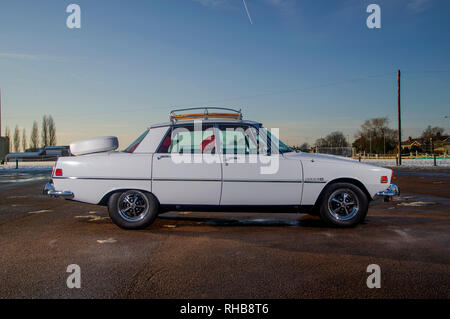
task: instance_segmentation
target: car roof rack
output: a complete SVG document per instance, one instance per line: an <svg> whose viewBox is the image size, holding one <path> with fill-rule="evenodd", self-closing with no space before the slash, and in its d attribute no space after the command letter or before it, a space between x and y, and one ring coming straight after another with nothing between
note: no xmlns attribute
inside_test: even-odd
<svg viewBox="0 0 450 319"><path fill-rule="evenodd" d="M243 118L241 110L237 110L229 108L217 107L194 107L190 108L178 109L171 111L169 117L171 122L176 122L184 120L201 119L206 119L204 120L213 119L227 119L242 120ZM180 112L195 111L199 110L203 110L203 112L199 112L191 113L193 112L186 113L176 114ZM221 111L219 112L210 112L212 111Z"/></svg>

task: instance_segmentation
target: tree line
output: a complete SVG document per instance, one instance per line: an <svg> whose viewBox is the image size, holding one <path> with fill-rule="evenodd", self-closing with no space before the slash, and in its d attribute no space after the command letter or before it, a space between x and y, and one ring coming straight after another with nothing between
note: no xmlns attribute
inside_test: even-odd
<svg viewBox="0 0 450 319"><path fill-rule="evenodd" d="M352 145L358 153L380 154L397 153L398 135L398 131L389 127L389 121L387 117L383 117L381 118L373 118L365 121L360 130L355 135L355 140ZM445 129L441 127L428 125L424 130L419 138L424 140L428 140L435 137L444 135ZM401 151L410 151L408 148Z"/></svg>
<svg viewBox="0 0 450 319"><path fill-rule="evenodd" d="M381 154L396 153L397 149L397 130L393 129L389 127L389 119L386 117L381 117L379 118L372 118L365 121L354 136L354 141L351 146L343 133L344 132L337 131L333 132L322 138L317 139L314 145L310 146L307 142L295 148L305 151L307 151L313 147L353 147L357 153L376 153ZM445 129L441 127L428 125L419 138L426 139L433 138L440 135L444 135Z"/></svg>
<svg viewBox="0 0 450 319"><path fill-rule="evenodd" d="M8 126L6 126L5 131L5 137L8 137L10 141L10 150L12 145L14 152L27 151L37 151L40 147L51 146L55 146L57 141L56 134L56 126L53 117L50 115L44 115L42 120L41 127L41 131L39 136L38 122L34 120L32 127L29 142L27 142L27 135L26 130L27 129L23 128L21 133L18 125L15 126L14 133L11 140L11 134L10 130Z"/></svg>
<svg viewBox="0 0 450 319"><path fill-rule="evenodd" d="M298 149L306 152L311 150L311 148L320 147L347 147L349 146L348 137L347 139L343 133L343 132L338 131L334 131L327 135L327 136L320 138L316 140L313 146L305 142L299 146L294 146L294 149Z"/></svg>

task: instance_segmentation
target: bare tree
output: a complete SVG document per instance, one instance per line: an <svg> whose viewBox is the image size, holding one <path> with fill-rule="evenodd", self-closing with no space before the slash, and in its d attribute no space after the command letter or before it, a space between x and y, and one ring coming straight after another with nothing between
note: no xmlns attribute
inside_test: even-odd
<svg viewBox="0 0 450 319"><path fill-rule="evenodd" d="M424 130L422 134L422 138L427 138L427 139L435 137L439 134L439 135L443 135L445 131L445 129L441 127L432 127L431 125L427 125L429 126Z"/></svg>
<svg viewBox="0 0 450 319"><path fill-rule="evenodd" d="M310 145L306 142L304 143L299 146L299 148L300 150L305 151L309 151L310 147Z"/></svg>
<svg viewBox="0 0 450 319"><path fill-rule="evenodd" d="M329 134L324 138L321 138L316 141L316 146L323 147L347 147L348 145L347 141L343 133L339 131L336 131Z"/></svg>
<svg viewBox="0 0 450 319"><path fill-rule="evenodd" d="M26 131L25 127L24 129L23 127L22 136L22 142L23 152L26 152L27 146Z"/></svg>
<svg viewBox="0 0 450 319"><path fill-rule="evenodd" d="M326 139L324 138L320 138L316 140L315 145L315 146L322 147L328 146L328 143Z"/></svg>
<svg viewBox="0 0 450 319"><path fill-rule="evenodd" d="M13 139L14 151L16 152L20 152L20 134L19 127L16 125L14 132L14 141Z"/></svg>
<svg viewBox="0 0 450 319"><path fill-rule="evenodd" d="M8 126L6 126L5 129L5 137L6 137L10 138L11 136L10 130Z"/></svg>
<svg viewBox="0 0 450 319"><path fill-rule="evenodd" d="M374 118L367 120L361 125L361 129L355 136L355 141L352 145L359 151L372 152L379 153L383 153L388 152L395 149L396 141L396 131L388 127L389 121L387 117L383 117L381 118Z"/></svg>
<svg viewBox="0 0 450 319"><path fill-rule="evenodd" d="M39 147L39 139L38 124L35 120L33 123L32 130L30 138L30 144L31 148L36 149Z"/></svg>
<svg viewBox="0 0 450 319"><path fill-rule="evenodd" d="M326 136L326 140L329 142L330 146L335 147L347 147L348 145L347 141L343 133L339 131L335 131Z"/></svg>
<svg viewBox="0 0 450 319"><path fill-rule="evenodd" d="M48 116L44 115L42 121L42 129L41 133L42 141L41 139L42 145L44 147L49 144L48 133L48 122L47 117Z"/></svg>
<svg viewBox="0 0 450 319"><path fill-rule="evenodd" d="M50 114L47 118L48 132L48 145L52 146L56 145L56 129L54 121L51 115Z"/></svg>
<svg viewBox="0 0 450 319"><path fill-rule="evenodd" d="M8 153L10 152L11 148L11 135L10 130L8 126L6 126L5 129L5 137L9 140L8 147Z"/></svg>

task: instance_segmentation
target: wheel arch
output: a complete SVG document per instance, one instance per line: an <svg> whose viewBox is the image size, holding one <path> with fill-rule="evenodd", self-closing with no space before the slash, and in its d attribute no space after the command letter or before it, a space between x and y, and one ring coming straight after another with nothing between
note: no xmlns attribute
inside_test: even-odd
<svg viewBox="0 0 450 319"><path fill-rule="evenodd" d="M158 201L158 205L160 204L158 199L155 194L147 190L138 188L119 188L121 189L116 189L111 191L104 195L98 204L99 205L103 206L107 206L108 204L109 199L113 194L125 192L131 190L136 190L140 191L144 193L148 193L153 195L156 199Z"/></svg>
<svg viewBox="0 0 450 319"><path fill-rule="evenodd" d="M352 178L338 178L333 180L332 180L327 183L320 193L313 207L313 211L316 212L322 200L324 195L323 195L328 187L334 184L339 183L349 183L354 185L360 188L367 197L369 203L372 199L372 198L370 194L364 184L360 181L356 179Z"/></svg>

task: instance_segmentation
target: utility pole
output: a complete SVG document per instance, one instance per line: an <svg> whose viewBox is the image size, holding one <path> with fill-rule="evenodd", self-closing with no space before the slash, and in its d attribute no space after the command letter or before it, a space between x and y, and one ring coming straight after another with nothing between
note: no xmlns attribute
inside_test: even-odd
<svg viewBox="0 0 450 319"><path fill-rule="evenodd" d="M401 166L402 163L401 158L401 97L400 92L401 94L401 88L400 83L401 72L402 71L398 70L398 146L397 144L398 150L398 166Z"/></svg>

